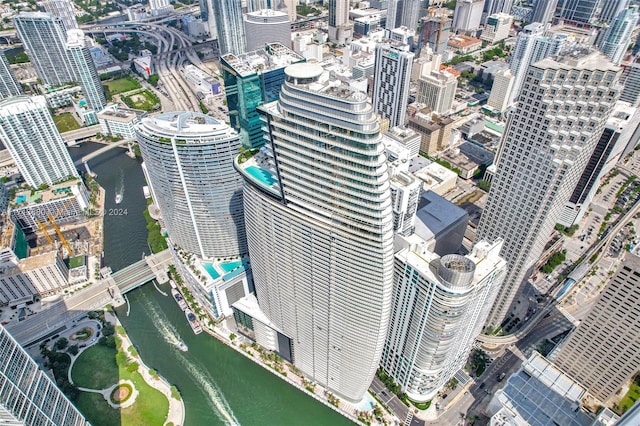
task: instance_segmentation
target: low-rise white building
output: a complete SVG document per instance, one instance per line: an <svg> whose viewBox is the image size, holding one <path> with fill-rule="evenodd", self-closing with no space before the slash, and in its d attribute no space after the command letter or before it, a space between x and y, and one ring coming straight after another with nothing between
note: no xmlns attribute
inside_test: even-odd
<svg viewBox="0 0 640 426"><path fill-rule="evenodd" d="M135 139L135 125L148 114L145 111L123 108L116 104L111 104L97 114L98 120L101 126L101 130L103 134L115 136L121 136L126 139Z"/></svg>

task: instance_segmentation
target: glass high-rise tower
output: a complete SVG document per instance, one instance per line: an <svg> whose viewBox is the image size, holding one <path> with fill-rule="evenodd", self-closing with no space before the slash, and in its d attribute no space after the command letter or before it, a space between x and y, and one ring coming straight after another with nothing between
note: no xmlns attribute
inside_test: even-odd
<svg viewBox="0 0 640 426"><path fill-rule="evenodd" d="M304 62L305 58L280 43L267 43L263 48L240 55L229 54L219 57L223 76L230 121L231 126L240 133L243 146L247 148L257 148L265 144L263 125L257 110L258 106L277 100L285 77L285 67L298 62Z"/></svg>
<svg viewBox="0 0 640 426"><path fill-rule="evenodd" d="M170 238L179 247L202 258L237 256L247 253L242 198L242 180L233 167L233 160L241 146L239 134L226 124L202 113L188 112L170 112L143 119L137 126L136 134L154 193Z"/></svg>
<svg viewBox="0 0 640 426"><path fill-rule="evenodd" d="M0 51L0 99L12 96L16 96L23 93L22 87L15 77L11 69L5 54L4 51Z"/></svg>
<svg viewBox="0 0 640 426"><path fill-rule="evenodd" d="M89 108L97 112L103 109L107 103L102 84L89 50L86 45L84 31L75 29L67 32L68 37L66 47L71 68L77 82L82 87L86 102Z"/></svg>
<svg viewBox="0 0 640 426"><path fill-rule="evenodd" d="M13 19L19 38L23 43L27 54L35 69L37 75L43 84L56 85L65 84L74 81L75 77L67 57L66 48L66 31L62 19L48 13L36 12L22 12Z"/></svg>
<svg viewBox="0 0 640 426"><path fill-rule="evenodd" d="M258 303L274 329L281 333L275 349L282 353L291 353L292 363L308 377L346 400L357 401L363 397L377 369L385 339L391 305L393 262L393 223L389 177L379 124L374 111L365 94L335 80L319 64L299 63L285 68L286 80L281 89L279 101L262 106L270 141L254 156L241 155L235 164L245 180L244 195L248 243Z"/></svg>
<svg viewBox="0 0 640 426"><path fill-rule="evenodd" d="M89 426L89 424L45 372L40 369L36 363L29 355L6 330L4 326L0 325L0 378L0 424L6 425L75 426Z"/></svg>
<svg viewBox="0 0 640 426"><path fill-rule="evenodd" d="M632 33L639 19L638 6L633 6L620 12L613 20L611 24L607 29L600 45L600 49L613 63L620 64L629 46Z"/></svg>
<svg viewBox="0 0 640 426"><path fill-rule="evenodd" d="M217 32L220 55L230 53L238 55L246 52L246 43L241 4L241 0L212 0L212 6Z"/></svg>

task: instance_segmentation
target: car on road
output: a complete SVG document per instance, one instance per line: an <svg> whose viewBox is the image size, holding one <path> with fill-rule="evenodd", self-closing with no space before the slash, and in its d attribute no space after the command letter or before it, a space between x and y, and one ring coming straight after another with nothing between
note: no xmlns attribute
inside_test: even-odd
<svg viewBox="0 0 640 426"><path fill-rule="evenodd" d="M480 384L479 389L483 389L484 388L486 384L484 382Z"/></svg>
<svg viewBox="0 0 640 426"><path fill-rule="evenodd" d="M507 373L502 372L504 373L502 373L497 377L497 381L500 382L505 378L506 374Z"/></svg>

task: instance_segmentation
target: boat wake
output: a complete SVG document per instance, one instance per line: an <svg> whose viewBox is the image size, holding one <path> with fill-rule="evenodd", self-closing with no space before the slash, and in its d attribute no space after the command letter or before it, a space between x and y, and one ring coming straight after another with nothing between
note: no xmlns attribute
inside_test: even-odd
<svg viewBox="0 0 640 426"><path fill-rule="evenodd" d="M168 343L178 348L181 343L184 344L180 338L177 330L168 320L164 314L161 314L152 301L146 299L142 305L143 308L152 319L154 323L160 332L164 340Z"/></svg>
<svg viewBox="0 0 640 426"><path fill-rule="evenodd" d="M183 356L179 355L178 359L191 374L197 382L202 390L207 394L208 404L216 414L218 418L226 424L232 426L240 426L240 424L222 393L215 383L215 380L205 371L204 366L197 366Z"/></svg>
<svg viewBox="0 0 640 426"><path fill-rule="evenodd" d="M214 380L202 365L198 365L184 356L180 351L176 355L180 363L186 368L202 390L206 393L208 405L220 420L230 426L240 426L239 422L221 391L216 384ZM184 344L180 339L178 332L165 315L159 310L154 302L145 297L141 301L141 305L156 326L165 341L179 349L180 342Z"/></svg>

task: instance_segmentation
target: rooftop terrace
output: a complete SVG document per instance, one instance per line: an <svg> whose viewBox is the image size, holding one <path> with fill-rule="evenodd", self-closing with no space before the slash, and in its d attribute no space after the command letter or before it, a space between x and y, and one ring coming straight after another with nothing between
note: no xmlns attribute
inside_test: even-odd
<svg viewBox="0 0 640 426"><path fill-rule="evenodd" d="M222 58L237 74L243 77L259 73L264 73L272 70L286 67L294 63L304 61L303 57L280 43L267 43L264 48L249 52L240 55L226 54Z"/></svg>

